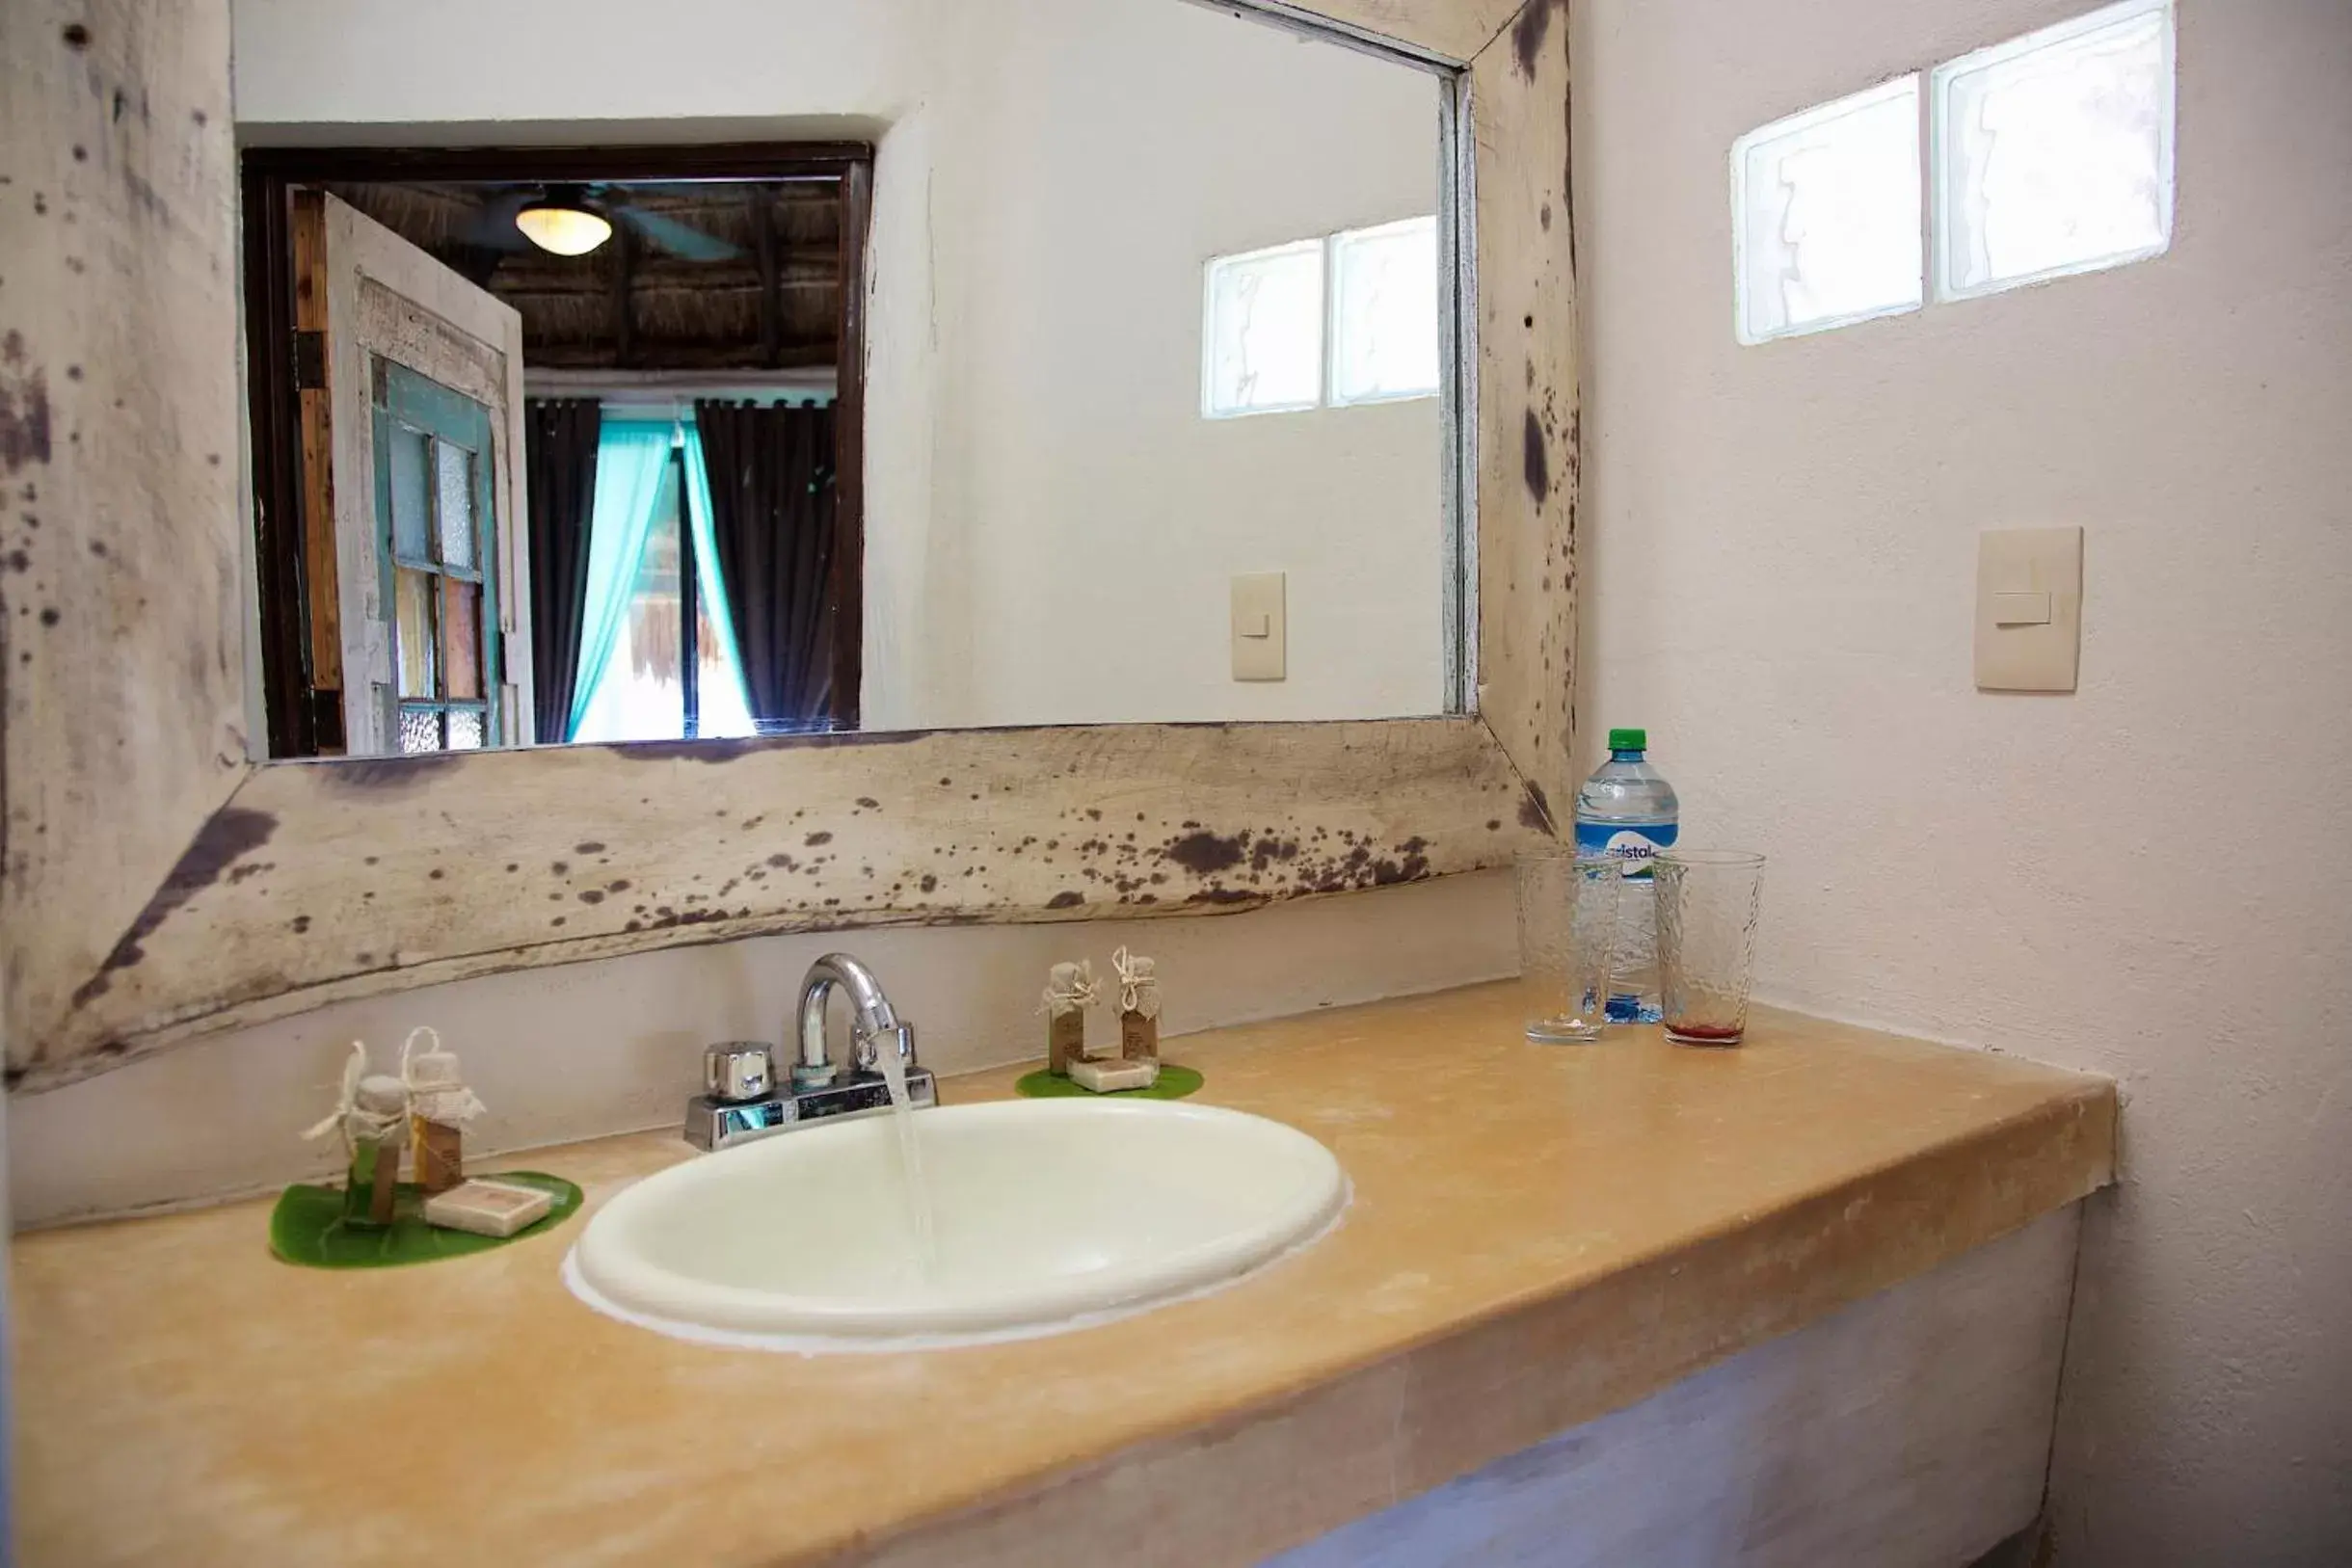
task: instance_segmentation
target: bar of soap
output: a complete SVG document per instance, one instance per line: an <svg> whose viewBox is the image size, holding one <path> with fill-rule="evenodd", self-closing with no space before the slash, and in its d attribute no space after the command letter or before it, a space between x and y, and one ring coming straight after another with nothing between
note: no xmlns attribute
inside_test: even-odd
<svg viewBox="0 0 2352 1568"><path fill-rule="evenodd" d="M1113 1058L1102 1060L1072 1059L1066 1066L1070 1079L1092 1092L1103 1093L1150 1087L1158 1079L1159 1062L1150 1060L1132 1061Z"/></svg>
<svg viewBox="0 0 2352 1568"><path fill-rule="evenodd" d="M546 1215L552 1206L553 1194L542 1188L473 1179L425 1200L422 1212L427 1224L494 1237L507 1237Z"/></svg>

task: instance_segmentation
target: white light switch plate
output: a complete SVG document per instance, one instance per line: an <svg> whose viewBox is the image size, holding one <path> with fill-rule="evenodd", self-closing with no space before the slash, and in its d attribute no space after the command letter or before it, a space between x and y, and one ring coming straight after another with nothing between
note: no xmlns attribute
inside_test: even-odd
<svg viewBox="0 0 2352 1568"><path fill-rule="evenodd" d="M1285 575L1282 571L1235 575L1231 587L1231 610L1232 678L1242 681L1281 681L1287 678L1287 638L1285 605Z"/></svg>
<svg viewBox="0 0 2352 1568"><path fill-rule="evenodd" d="M1980 537L1974 636L1975 685L1984 690L2072 693L2077 685L2082 588L2082 531L2079 527L1986 531Z"/></svg>

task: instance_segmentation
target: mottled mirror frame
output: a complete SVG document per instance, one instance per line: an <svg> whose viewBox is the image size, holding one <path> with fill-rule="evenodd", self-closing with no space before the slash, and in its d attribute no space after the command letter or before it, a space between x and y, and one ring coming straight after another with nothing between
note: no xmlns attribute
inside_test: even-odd
<svg viewBox="0 0 2352 1568"><path fill-rule="evenodd" d="M0 9L0 1007L10 1082L30 1090L69 1082L182 1039L351 998L484 973L791 930L1215 913L1499 865L1547 821L1571 784L1578 425L1564 0L1332 0L1257 10L1449 71L1475 215L1475 289L1455 340L1475 343L1476 391L1456 453L1477 527L1451 601L1475 619L1476 716L1383 721L1000 730L516 751L431 758L258 764L245 727L246 598L228 0L21 0Z"/></svg>

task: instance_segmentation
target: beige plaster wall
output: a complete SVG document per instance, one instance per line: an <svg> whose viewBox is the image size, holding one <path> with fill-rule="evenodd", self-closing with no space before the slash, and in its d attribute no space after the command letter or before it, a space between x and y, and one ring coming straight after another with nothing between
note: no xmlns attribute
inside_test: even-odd
<svg viewBox="0 0 2352 1568"><path fill-rule="evenodd" d="M2088 1223L2051 1498L2062 1563L2123 1567L2352 1561L2352 8L2338 0L2179 0L2177 230L2170 253L2145 264L1751 349L1733 342L1726 153L1735 136L1781 115L2090 9L2065 0L1591 0L1575 11L1575 178L1586 321L1586 735L1641 723L1682 799L1684 843L1752 846L1772 854L1760 987L1774 1001L2113 1075L2123 1083L2125 1180ZM1971 589L1977 530L2046 523L2087 528L2081 690L2055 699L1978 694L1970 681Z"/></svg>

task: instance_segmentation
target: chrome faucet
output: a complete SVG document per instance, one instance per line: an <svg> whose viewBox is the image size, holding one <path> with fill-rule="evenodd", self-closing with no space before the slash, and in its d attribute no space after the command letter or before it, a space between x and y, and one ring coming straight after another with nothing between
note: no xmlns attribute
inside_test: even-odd
<svg viewBox="0 0 2352 1568"><path fill-rule="evenodd" d="M855 1071L871 1072L877 1068L880 1049L895 1045L901 1063L910 1070L916 1066L913 1027L900 1023L872 971L848 954L831 953L816 959L804 978L797 1008L801 1056L790 1076L795 1087L824 1087L832 1082L836 1071L829 1058L827 1032L827 1001L837 985L847 994L853 1011L852 1060Z"/></svg>
<svg viewBox="0 0 2352 1568"><path fill-rule="evenodd" d="M728 1042L706 1050L706 1092L688 1103L682 1135L699 1149L714 1150L817 1121L890 1109L892 1102L888 1081L878 1070L883 1050L895 1050L903 1068L908 1103L914 1107L935 1105L938 1099L934 1075L917 1065L913 1025L900 1022L870 969L848 955L834 952L817 959L803 979L797 1007L800 1051L785 1084L777 1083L773 1048L764 1042ZM827 1001L837 986L846 994L852 1008L851 1068L844 1077L831 1060L826 1032Z"/></svg>

